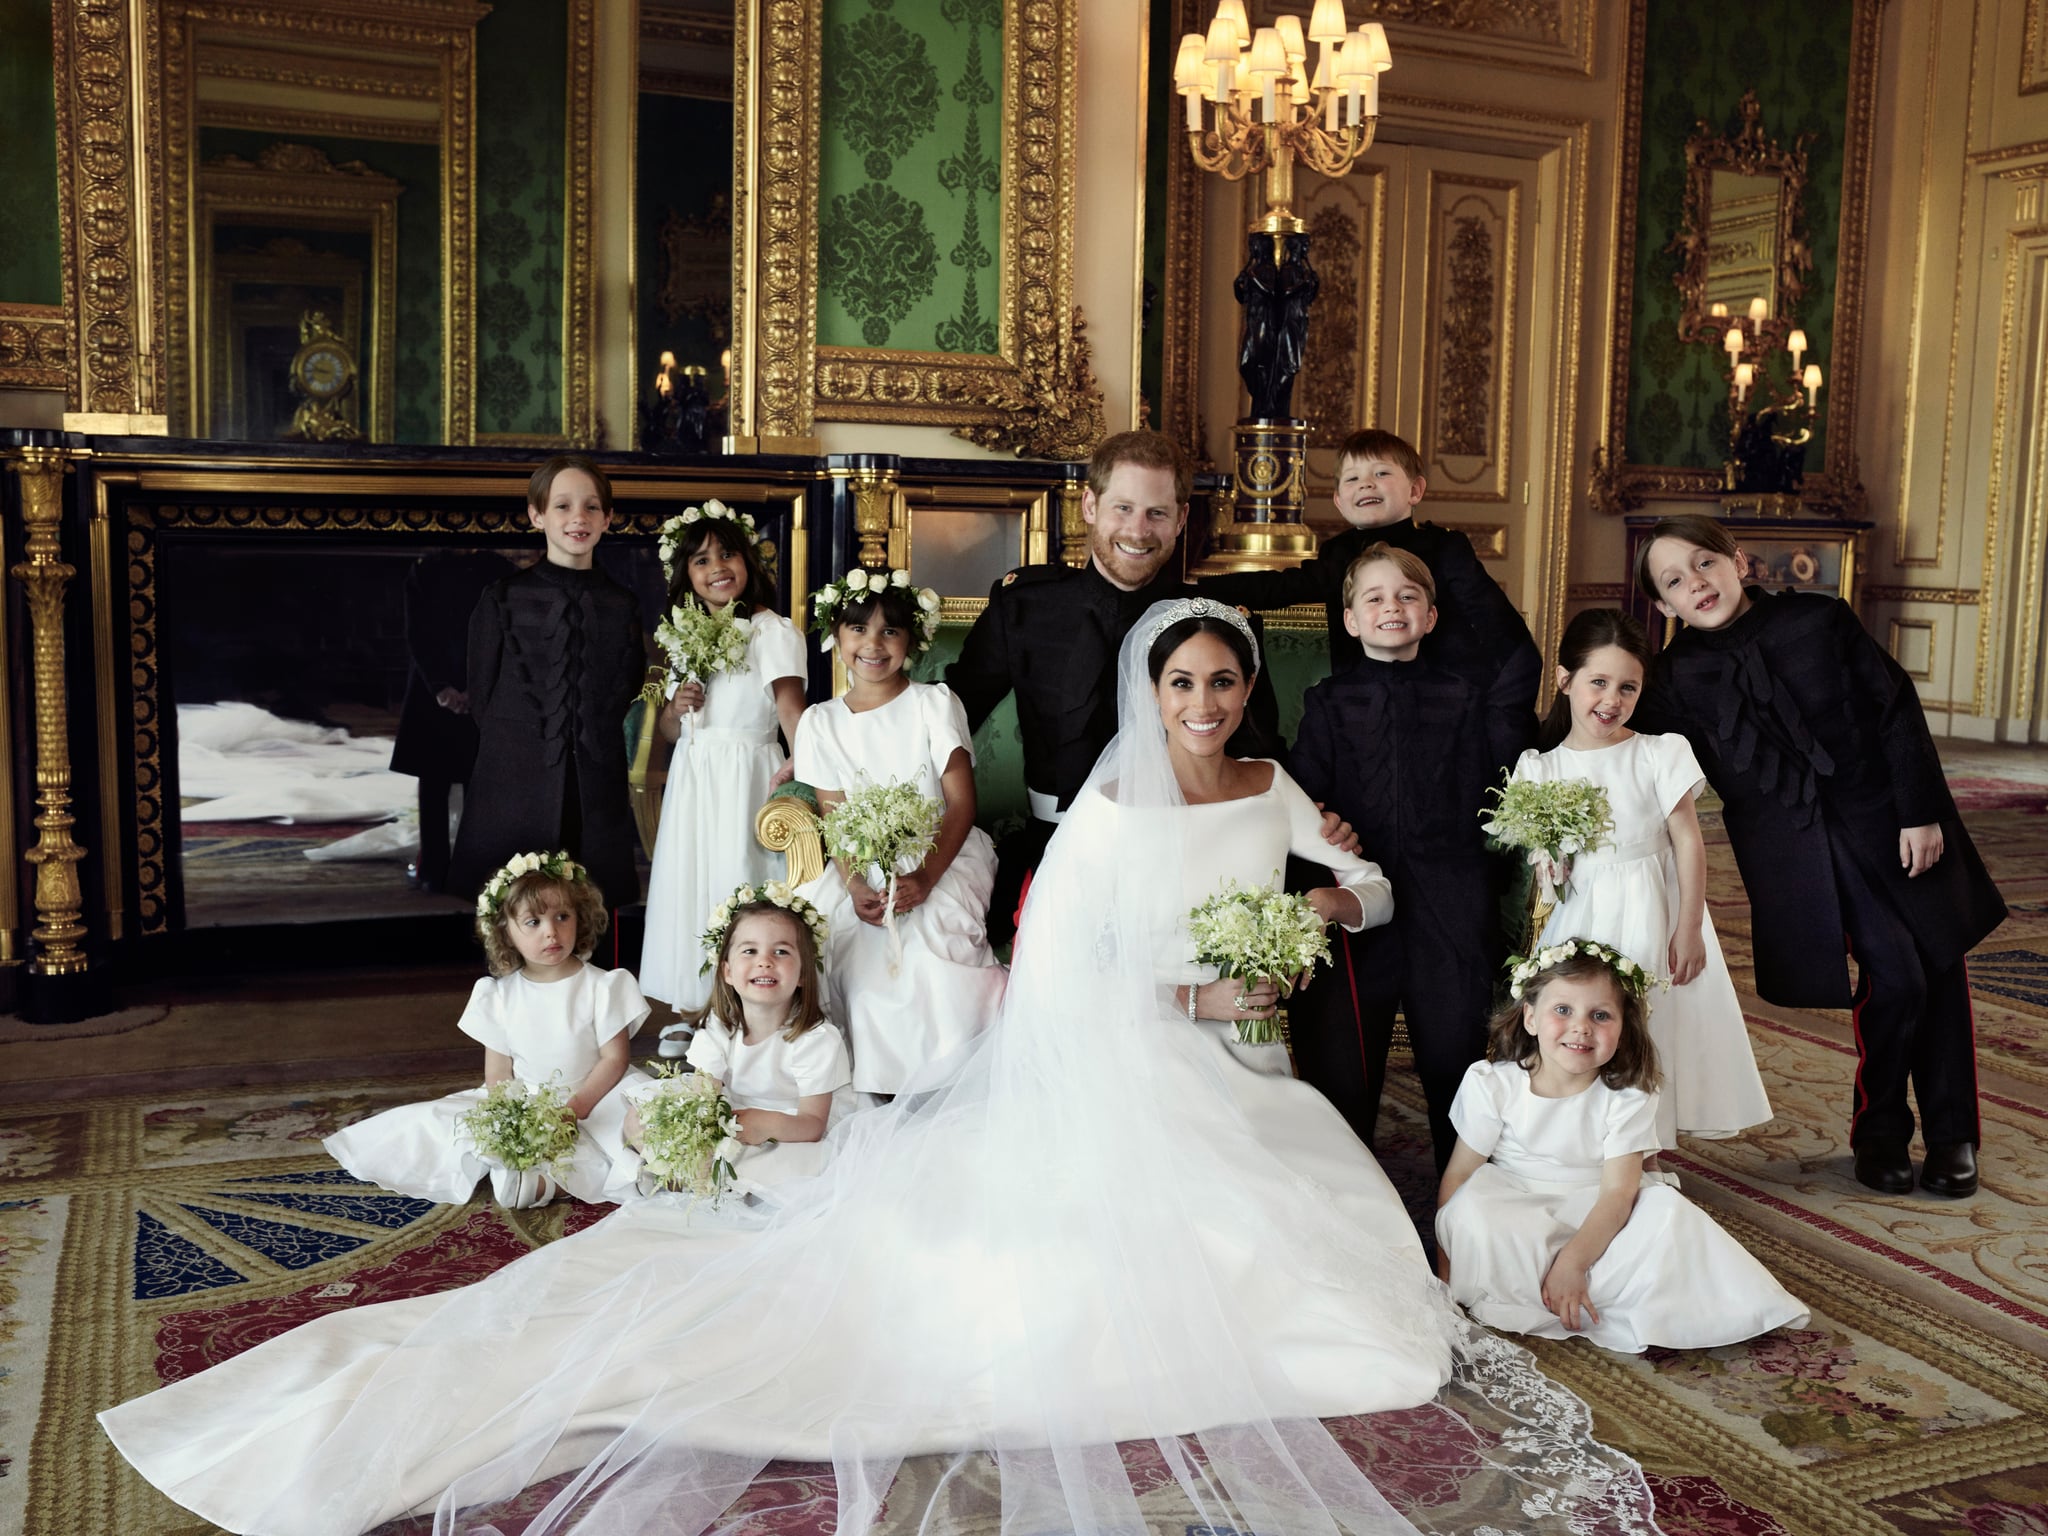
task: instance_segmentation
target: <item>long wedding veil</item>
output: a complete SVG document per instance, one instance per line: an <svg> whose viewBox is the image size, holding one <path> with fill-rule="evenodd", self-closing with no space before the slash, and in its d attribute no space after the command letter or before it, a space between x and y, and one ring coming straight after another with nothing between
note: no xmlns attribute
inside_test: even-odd
<svg viewBox="0 0 2048 1536"><path fill-rule="evenodd" d="M240 1357L274 1356L260 1381L276 1413L250 1451L291 1464L237 1530L349 1533L437 1496L435 1533L625 1536L812 1530L1118 1536L1149 1532L1322 1536L1494 1530L1562 1533L1654 1530L1649 1493L1633 1463L1593 1441L1586 1406L1542 1376L1527 1353L1469 1326L1421 1264L1411 1232L1367 1231L1260 1142L1234 1101L1226 1057L1161 1049L1162 1031L1190 1029L1165 996L1182 967L1186 809L1172 772L1145 660L1158 607L1127 638L1120 655L1119 728L1037 873L999 1023L912 1091L835 1129L828 1170L765 1210L664 1197L629 1208L446 1299L338 1314ZM1318 1324L1336 1306L1372 1321L1326 1347L1370 1376L1377 1346L1428 1377L1413 1408L1369 1421L1318 1418L1347 1407L1309 1402L1265 1343L1286 1325L1323 1350ZM796 1509L830 1488L837 1508L825 1516ZM1359 1407L1377 1402L1385 1383L1361 1378Z"/></svg>

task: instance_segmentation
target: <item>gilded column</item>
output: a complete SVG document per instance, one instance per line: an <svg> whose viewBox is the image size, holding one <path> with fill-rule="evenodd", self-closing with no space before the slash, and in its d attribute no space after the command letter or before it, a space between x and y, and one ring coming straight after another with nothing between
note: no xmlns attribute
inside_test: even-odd
<svg viewBox="0 0 2048 1536"><path fill-rule="evenodd" d="M64 596L76 569L61 559L62 482L68 456L63 448L25 447L9 455L20 487L26 559L10 568L25 593L30 626L36 750L37 844L23 856L33 870L36 925L31 933L31 974L44 976L77 976L88 970L78 865L86 853L72 840L71 781L65 677Z"/></svg>
<svg viewBox="0 0 2048 1536"><path fill-rule="evenodd" d="M75 411L124 418L118 430L162 432L165 402L163 358L159 344L163 280L154 260L162 205L162 167L141 147L156 137L155 97L147 82L160 44L157 0L78 0L55 7L54 44L65 311L71 318L69 403Z"/></svg>
<svg viewBox="0 0 2048 1536"><path fill-rule="evenodd" d="M1090 551L1089 526L1084 520L1082 499L1087 487L1085 480L1069 480L1061 483L1056 490L1060 530L1060 559L1067 566L1078 568L1087 565Z"/></svg>
<svg viewBox="0 0 2048 1536"><path fill-rule="evenodd" d="M869 569L908 568L908 533L907 506L894 474L884 469L864 468L853 471L848 478L848 490L853 502L858 562Z"/></svg>

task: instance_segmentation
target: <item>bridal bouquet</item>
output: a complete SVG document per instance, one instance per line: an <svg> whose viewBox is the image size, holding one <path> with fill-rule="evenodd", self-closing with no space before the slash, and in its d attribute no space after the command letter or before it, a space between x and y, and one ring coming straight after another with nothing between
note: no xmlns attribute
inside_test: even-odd
<svg viewBox="0 0 2048 1536"><path fill-rule="evenodd" d="M740 672L746 668L751 628L749 621L735 612L732 604L713 612L691 599L685 599L657 624L654 639L667 658L666 678L649 684L642 697L654 704L672 697L683 682L707 683L715 674Z"/></svg>
<svg viewBox="0 0 2048 1536"><path fill-rule="evenodd" d="M885 919L894 951L891 975L900 959L900 940L895 931L894 910L897 875L918 869L934 847L943 815L943 803L920 794L914 785L895 781L858 788L826 814L821 825L826 853L862 874L871 886L886 889Z"/></svg>
<svg viewBox="0 0 2048 1536"><path fill-rule="evenodd" d="M577 1142L578 1123L559 1087L552 1083L532 1084L511 1077L489 1086L482 1100L464 1113L457 1122L484 1159L519 1173L544 1165L559 1167L565 1163Z"/></svg>
<svg viewBox="0 0 2048 1536"><path fill-rule="evenodd" d="M1324 921L1304 897L1265 886L1245 887L1233 880L1191 912L1188 922L1197 964L1218 966L1220 975L1248 983L1270 978L1284 997L1291 993L1297 977L1317 963L1331 958ZM1238 1039L1244 1044L1273 1044L1282 1041L1282 1024L1277 1014L1270 1019L1242 1018L1237 1025ZM1276 870L1272 884L1279 884Z"/></svg>
<svg viewBox="0 0 2048 1536"><path fill-rule="evenodd" d="M664 1071L655 1081L652 1091L637 1097L636 1106L642 1127L641 1150L645 1169L666 1189L686 1191L715 1200L732 1179L740 1145L736 1139L740 1124L718 1081L704 1073L686 1070Z"/></svg>

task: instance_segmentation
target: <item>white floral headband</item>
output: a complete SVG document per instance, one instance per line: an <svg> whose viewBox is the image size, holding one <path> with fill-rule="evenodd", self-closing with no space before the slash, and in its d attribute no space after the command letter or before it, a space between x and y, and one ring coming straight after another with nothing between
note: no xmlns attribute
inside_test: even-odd
<svg viewBox="0 0 2048 1536"><path fill-rule="evenodd" d="M502 908L506 891L521 876L532 873L542 873L554 880L567 883L588 879L587 871L564 851L553 853L525 853L517 855L489 878L478 897L476 911L480 918L496 920Z"/></svg>
<svg viewBox="0 0 2048 1536"><path fill-rule="evenodd" d="M1251 654L1251 670L1256 674L1261 664L1260 649L1249 619L1243 610L1205 597L1195 597L1175 600L1166 604L1144 637L1147 653L1167 629L1188 619L1205 618L1226 621L1242 633L1249 645Z"/></svg>
<svg viewBox="0 0 2048 1536"><path fill-rule="evenodd" d="M1527 957L1510 956L1510 996L1522 1001L1528 983L1541 973L1574 956L1584 956L1599 960L1610 967L1625 990L1638 1001L1645 998L1656 980L1644 967L1612 947L1590 939L1574 938L1546 947Z"/></svg>
<svg viewBox="0 0 2048 1536"><path fill-rule="evenodd" d="M711 972L722 956L726 939L739 908L765 903L783 909L802 922L813 936L819 964L822 969L829 930L827 920L819 909L782 882L772 881L758 885L746 884L739 887L712 911L708 925L700 940L704 957L699 974Z"/></svg>
<svg viewBox="0 0 2048 1536"><path fill-rule="evenodd" d="M813 629L819 633L821 650L828 651L834 649L834 632L839 612L850 603L893 588L913 600L915 616L914 654L921 654L931 646L939 628L941 600L934 588L912 588L910 573L902 568L883 572L856 566L840 579L822 586L813 597Z"/></svg>
<svg viewBox="0 0 2048 1536"><path fill-rule="evenodd" d="M692 526L707 520L720 519L737 526L756 549L760 549L767 537L757 526L751 514L730 508L715 498L709 498L700 506L686 508L683 512L664 521L658 531L658 553L666 577L672 583L675 576L673 563L684 533Z"/></svg>

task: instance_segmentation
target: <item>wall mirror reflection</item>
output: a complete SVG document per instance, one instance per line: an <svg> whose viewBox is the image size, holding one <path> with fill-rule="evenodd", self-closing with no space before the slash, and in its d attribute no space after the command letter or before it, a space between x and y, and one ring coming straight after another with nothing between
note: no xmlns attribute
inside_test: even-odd
<svg viewBox="0 0 2048 1536"><path fill-rule="evenodd" d="M1810 133L1783 147L1763 131L1761 101L1752 90L1741 99L1737 131L1726 134L1701 121L1686 143L1687 176L1682 226L1668 248L1680 258L1676 281L1681 294L1680 334L1687 340L1718 341L1732 323L1753 322L1756 334L1780 345L1797 325L1813 266L1805 211Z"/></svg>

